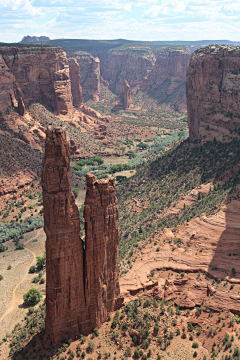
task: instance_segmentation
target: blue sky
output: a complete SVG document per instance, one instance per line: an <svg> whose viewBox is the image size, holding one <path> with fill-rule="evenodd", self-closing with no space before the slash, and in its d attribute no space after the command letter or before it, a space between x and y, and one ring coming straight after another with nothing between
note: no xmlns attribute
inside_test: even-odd
<svg viewBox="0 0 240 360"><path fill-rule="evenodd" d="M61 38L104 39L123 38L133 40L219 40L226 39L240 42L240 0L137 0L133 1L119 0L42 0L0 0L0 42L18 42L26 35L43 35L48 36L52 39Z"/></svg>

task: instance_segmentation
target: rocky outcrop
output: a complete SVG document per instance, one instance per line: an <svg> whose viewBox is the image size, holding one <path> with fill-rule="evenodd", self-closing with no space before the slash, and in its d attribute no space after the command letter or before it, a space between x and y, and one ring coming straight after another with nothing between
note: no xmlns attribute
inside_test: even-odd
<svg viewBox="0 0 240 360"><path fill-rule="evenodd" d="M131 93L131 89L127 81L125 79L124 84L124 109L128 109L130 108L132 104Z"/></svg>
<svg viewBox="0 0 240 360"><path fill-rule="evenodd" d="M18 111L21 116L23 116L25 112L25 106L22 98L20 95L18 102Z"/></svg>
<svg viewBox="0 0 240 360"><path fill-rule="evenodd" d="M85 227L86 240L85 244L85 283L86 305L89 310L90 320L90 329L95 326L99 327L103 322L107 320L108 313L114 310L115 302L116 297L119 295L120 291L118 279L118 243L119 239L118 226L118 211L117 200L115 194L115 179L111 178L106 180L102 180L94 181L95 176L88 173L86 177L87 183L87 190L84 209Z"/></svg>
<svg viewBox="0 0 240 360"><path fill-rule="evenodd" d="M53 109L56 114L67 115L71 115L73 111L71 89L71 83L69 73L69 65L65 53L61 48L51 47L5 47L0 47L0 64L1 68L0 73L0 111L5 111L8 106L13 106L18 107L18 102L21 96L23 102L26 106L31 102L40 102Z"/></svg>
<svg viewBox="0 0 240 360"><path fill-rule="evenodd" d="M85 249L79 235L80 227L79 215L74 196L71 190L70 181L70 148L65 131L59 128L53 129L49 128L46 132L45 153L43 161L42 179L44 214L44 229L47 235L46 246L46 312L45 329L46 343L49 339L52 344L59 344L65 337L74 339L81 334L86 334L106 321L109 313L114 310L117 296L119 295L118 266L118 243L119 239L118 226L118 209L115 188L114 179L94 181L94 175L87 174L87 190L84 213L86 234Z"/></svg>
<svg viewBox="0 0 240 360"><path fill-rule="evenodd" d="M76 52L67 52L68 57L74 57L77 61L80 67L81 81L83 96L84 101L91 99L96 102L99 101L100 87L100 62L99 58L95 58L90 54L86 52L82 51L78 51Z"/></svg>
<svg viewBox="0 0 240 360"><path fill-rule="evenodd" d="M83 245L79 235L80 229L80 223L78 209L75 203L75 198L71 190L70 181L70 151L69 142L66 137L66 132L60 129L48 129L46 133L45 154L43 161L42 177L44 216L44 229L47 235L46 244L46 274L47 278L46 287L46 311L45 326L46 342L49 338L52 344L59 343L62 339L67 337L74 339L78 336L82 329L82 324L85 314L86 309L85 305L83 263L84 265L83 252Z"/></svg>
<svg viewBox="0 0 240 360"><path fill-rule="evenodd" d="M82 97L82 93L80 73L80 69L79 65L76 60L77 59L70 58L69 60L68 58L69 65L69 69L71 84L71 89L73 101L73 105L76 107L78 107L82 105L83 103Z"/></svg>
<svg viewBox="0 0 240 360"><path fill-rule="evenodd" d="M223 140L233 136L237 136L237 130L240 126L240 120L239 116L240 110L240 47L226 46L217 46L213 45L196 51L192 54L190 64L187 71L187 78L186 89L188 114L189 136L191 140L198 139L213 140L214 137L219 140Z"/></svg>

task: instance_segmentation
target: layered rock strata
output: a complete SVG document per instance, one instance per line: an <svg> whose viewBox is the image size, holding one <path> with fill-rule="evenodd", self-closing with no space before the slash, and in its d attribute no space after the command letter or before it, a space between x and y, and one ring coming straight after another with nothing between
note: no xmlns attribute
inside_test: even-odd
<svg viewBox="0 0 240 360"><path fill-rule="evenodd" d="M46 246L46 314L45 327L46 341L50 340L51 344L57 344L67 337L74 339L81 334L87 334L96 327L100 327L114 307L119 294L118 267L118 243L119 239L118 226L118 211L114 179L94 181L94 175L87 174L87 191L84 211L86 232L85 249L79 235L80 225L78 210L70 184L70 148L65 131L58 128L54 129L49 128L46 132L45 149L45 155L43 161L42 179L44 214L44 229L47 235Z"/></svg>
<svg viewBox="0 0 240 360"><path fill-rule="evenodd" d="M67 52L68 57L74 57L77 61L80 67L81 81L83 95L84 101L91 99L96 102L99 101L100 87L100 79L101 81L100 72L100 61L98 57L94 57L90 54L86 52L82 51L75 52Z"/></svg>
<svg viewBox="0 0 240 360"><path fill-rule="evenodd" d="M71 88L71 83L69 73L69 65L65 53L61 48L53 47L27 47L23 48L15 47L0 47L0 111L5 111L8 106L13 106L18 107L18 102L21 98L26 107L31 102L37 101L53 109L55 113L63 115L72 114L73 110Z"/></svg>
<svg viewBox="0 0 240 360"><path fill-rule="evenodd" d="M126 80L124 82L124 109L129 109L131 107L132 103L131 94L131 90L130 86Z"/></svg>
<svg viewBox="0 0 240 360"><path fill-rule="evenodd" d="M191 140L200 139L213 140L214 137L219 140L224 140L237 135L237 130L240 126L240 120L239 116L240 110L240 47L226 46L217 46L213 45L196 51L192 54L189 66L187 72L187 78L186 89L188 114L189 136Z"/></svg>

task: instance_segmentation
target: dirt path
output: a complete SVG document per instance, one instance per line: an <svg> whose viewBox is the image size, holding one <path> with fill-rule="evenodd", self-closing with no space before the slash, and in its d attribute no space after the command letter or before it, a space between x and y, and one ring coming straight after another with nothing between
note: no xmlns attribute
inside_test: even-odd
<svg viewBox="0 0 240 360"><path fill-rule="evenodd" d="M16 292L18 288L22 283L28 275L29 271L27 271L20 281L17 284L13 290L11 303L9 307L1 317L0 319L0 323L7 316L12 313L9 323L7 327L4 331L5 332L0 333L0 338L2 338L9 330L15 317L18 307L22 302L22 298L20 298L16 296ZM38 229L36 235L25 242L24 241L25 249L23 250L26 250L33 255L33 257L32 261L29 266L29 267L35 264L36 260L36 254L32 251L26 247L27 244L37 238L41 229Z"/></svg>

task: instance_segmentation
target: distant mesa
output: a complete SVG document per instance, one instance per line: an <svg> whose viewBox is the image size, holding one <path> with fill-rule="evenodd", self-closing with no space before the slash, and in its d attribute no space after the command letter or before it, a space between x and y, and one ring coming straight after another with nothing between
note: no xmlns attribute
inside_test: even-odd
<svg viewBox="0 0 240 360"><path fill-rule="evenodd" d="M49 37L45 36L38 36L40 37L35 36L31 36L27 35L28 36L24 36L20 43L26 44L33 43L37 43L45 41L49 41L50 39Z"/></svg>

